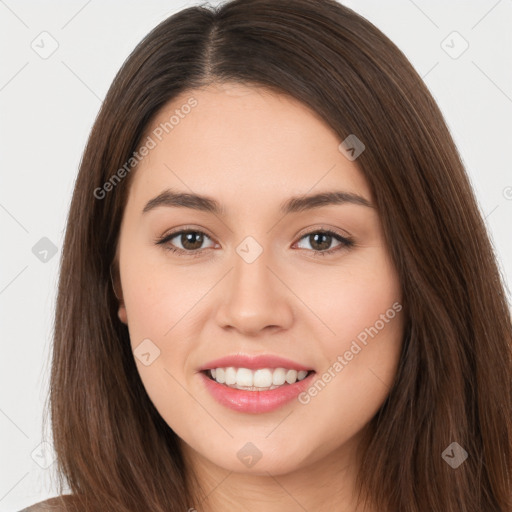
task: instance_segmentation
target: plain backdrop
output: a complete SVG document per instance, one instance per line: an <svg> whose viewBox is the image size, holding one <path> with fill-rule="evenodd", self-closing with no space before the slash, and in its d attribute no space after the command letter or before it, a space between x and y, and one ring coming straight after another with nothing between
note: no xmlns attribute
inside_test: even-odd
<svg viewBox="0 0 512 512"><path fill-rule="evenodd" d="M116 72L141 38L169 15L199 2L177 0L123 1L34 1L0 0L0 167L1 177L0 200L1 250L0 281L1 344L0 371L0 512L13 512L57 494L50 481L53 457L51 439L41 439L42 414L49 376L53 318L60 255L68 209L82 151L98 110ZM370 20L398 45L421 75L440 106L462 156L474 188L509 290L512 278L512 244L510 239L512 215L512 172L509 154L512 136L512 0L414 0L349 0L342 2Z"/></svg>

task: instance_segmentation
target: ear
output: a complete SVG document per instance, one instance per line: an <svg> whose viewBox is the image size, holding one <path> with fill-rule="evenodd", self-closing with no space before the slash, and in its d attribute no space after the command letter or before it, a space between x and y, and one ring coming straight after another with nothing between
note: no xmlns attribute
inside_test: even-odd
<svg viewBox="0 0 512 512"><path fill-rule="evenodd" d="M110 273L113 290L115 295L119 302L118 315L121 322L127 325L127 315L126 308L124 302L121 284L120 278L120 274L118 264L115 260L110 267Z"/></svg>

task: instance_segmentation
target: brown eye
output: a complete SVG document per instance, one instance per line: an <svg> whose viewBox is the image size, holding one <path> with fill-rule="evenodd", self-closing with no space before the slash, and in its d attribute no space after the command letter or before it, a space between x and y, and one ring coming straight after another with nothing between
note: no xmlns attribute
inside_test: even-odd
<svg viewBox="0 0 512 512"><path fill-rule="evenodd" d="M328 234L322 233L316 233L308 235L308 239L313 250L323 251L329 249L334 238L333 236Z"/></svg>
<svg viewBox="0 0 512 512"><path fill-rule="evenodd" d="M302 236L300 240L306 239L308 242L315 256L322 256L334 253L354 245L354 241L335 232L330 230L318 230ZM339 243L333 248L331 248L333 241L337 241ZM298 247L302 249L305 247Z"/></svg>
<svg viewBox="0 0 512 512"><path fill-rule="evenodd" d="M211 240L210 237L201 231L197 230L182 230L170 234L157 241L156 243L164 246L167 250L188 255L197 255L207 248L202 247L206 239Z"/></svg>
<svg viewBox="0 0 512 512"><path fill-rule="evenodd" d="M179 239L184 249L191 250L195 250L200 249L203 243L204 239L204 234L199 232L195 232L189 231L191 232L182 232Z"/></svg>

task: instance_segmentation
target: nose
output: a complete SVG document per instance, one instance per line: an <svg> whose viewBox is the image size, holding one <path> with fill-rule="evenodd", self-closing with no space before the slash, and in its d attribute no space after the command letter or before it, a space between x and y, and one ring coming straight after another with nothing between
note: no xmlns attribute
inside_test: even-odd
<svg viewBox="0 0 512 512"><path fill-rule="evenodd" d="M233 267L224 280L220 293L220 304L216 312L217 322L220 327L236 330L248 336L255 336L265 329L274 330L289 329L293 321L293 311L292 304L293 294L287 286L286 280L276 268L266 250L260 256L250 263L246 261L235 252L233 259Z"/></svg>

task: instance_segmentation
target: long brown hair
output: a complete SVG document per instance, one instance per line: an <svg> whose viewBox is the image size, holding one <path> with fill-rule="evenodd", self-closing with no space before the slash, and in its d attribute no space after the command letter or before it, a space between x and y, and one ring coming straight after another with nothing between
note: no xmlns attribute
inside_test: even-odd
<svg viewBox="0 0 512 512"><path fill-rule="evenodd" d="M298 99L318 113L342 140L354 133L366 146L356 162L370 185L382 221L385 237L401 282L406 324L396 382L372 422L363 447L358 483L359 491L382 511L505 512L512 510L511 460L512 456L512 327L503 282L478 206L457 150L440 111L424 83L401 51L376 27L356 13L333 0L235 0L216 7L198 6L184 9L161 23L144 38L122 66L105 98L85 149L73 195L62 254L51 371L50 412L61 494L68 484L75 498L64 502L73 510L126 512L130 511L183 512L194 506L192 497L196 491L188 480L177 437L151 403L136 370L127 328L117 317L118 303L110 280L122 215L134 169L127 172L126 164L140 145L148 125L161 108L181 92L223 81L263 86ZM455 469L442 454L456 441L469 457ZM123 179L112 182L112 177L125 165Z"/></svg>

